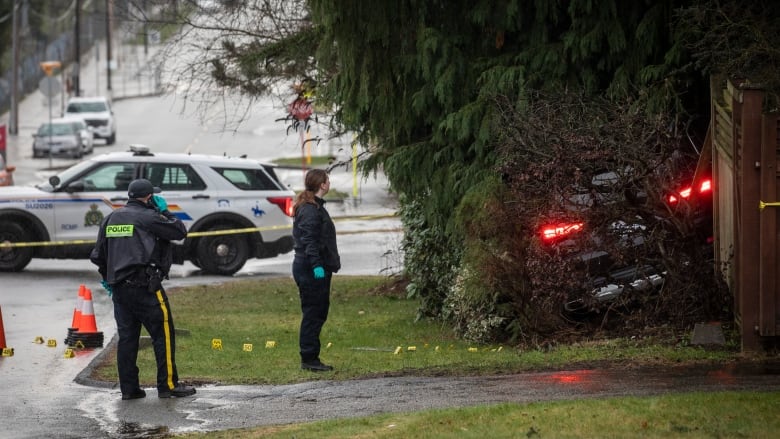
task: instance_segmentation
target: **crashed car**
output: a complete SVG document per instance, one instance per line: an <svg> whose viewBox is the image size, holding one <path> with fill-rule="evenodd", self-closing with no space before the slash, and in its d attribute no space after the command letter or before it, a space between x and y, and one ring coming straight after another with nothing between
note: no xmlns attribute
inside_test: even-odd
<svg viewBox="0 0 780 439"><path fill-rule="evenodd" d="M709 173L702 173L695 178L681 178L675 181L689 183L676 190L664 190L662 202L655 206L648 206L652 201L644 191L635 186L625 188L623 175L612 171L596 174L586 186L575 189L570 195L567 212L551 223L539 220L538 241L546 252L556 255L573 269L583 274L577 278L585 279L563 306L566 315L583 315L600 309L627 293L656 291L664 285L668 270L663 261L664 246L659 244L659 236L686 236L705 247L712 247L713 238L712 219L712 181ZM607 217L588 217L589 209L596 205L616 205L622 203L620 208L601 210L608 213ZM587 219L600 223L590 225ZM642 206L633 211L630 206ZM609 213L614 213L615 218L609 218ZM615 185L624 186L616 190ZM674 229L675 233L666 233Z"/></svg>

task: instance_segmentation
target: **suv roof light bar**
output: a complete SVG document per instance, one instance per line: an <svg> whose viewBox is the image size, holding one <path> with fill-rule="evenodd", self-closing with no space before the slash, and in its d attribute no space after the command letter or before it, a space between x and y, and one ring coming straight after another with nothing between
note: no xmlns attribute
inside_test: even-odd
<svg viewBox="0 0 780 439"><path fill-rule="evenodd" d="M150 150L148 146L140 144L132 144L130 145L129 146L129 152L131 152L136 156L151 156Z"/></svg>

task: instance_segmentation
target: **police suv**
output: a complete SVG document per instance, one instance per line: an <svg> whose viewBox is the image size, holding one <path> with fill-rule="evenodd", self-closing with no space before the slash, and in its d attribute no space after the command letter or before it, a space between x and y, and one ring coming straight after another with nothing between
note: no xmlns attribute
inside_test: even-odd
<svg viewBox="0 0 780 439"><path fill-rule="evenodd" d="M188 237L174 246L174 263L180 264L188 260L208 274L231 275L240 270L249 258L269 258L291 251L293 246L291 229L294 194L279 181L272 167L246 158L166 153L153 153L145 146L131 146L129 151L104 154L78 163L35 187L0 187L0 271L19 271L24 269L32 258L87 259L95 241L100 223L109 212L125 204L129 182L137 178L145 178L161 189L170 211L183 221L188 230Z"/></svg>

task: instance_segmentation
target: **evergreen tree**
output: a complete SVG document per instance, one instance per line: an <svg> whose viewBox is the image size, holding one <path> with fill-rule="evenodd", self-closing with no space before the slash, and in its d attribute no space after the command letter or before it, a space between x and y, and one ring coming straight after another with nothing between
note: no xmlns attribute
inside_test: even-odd
<svg viewBox="0 0 780 439"><path fill-rule="evenodd" d="M369 2L336 0L310 0L312 21L322 35L317 58L320 71L318 97L336 105L338 121L349 129L358 130L373 149L372 166L383 166L395 190L404 196L403 200L421 207L412 211L423 217L404 221L422 231L428 228L442 231L434 248L451 250L440 257L449 262L440 266L458 266L463 243L456 233L460 226L453 214L464 197L495 173L495 99L502 96L521 108L531 89L570 88L621 99L641 88L650 91L653 99L647 100L657 111L679 103L676 78L685 62L683 51L672 30L673 8L681 3L668 0L649 0L630 2L615 0L594 1L588 0L554 1L381 0ZM407 252L407 268L412 270L413 291L423 296L445 297L450 286L451 273L430 273L428 259L410 260ZM427 314L439 314L439 299L428 302ZM411 229L408 240L418 237ZM413 242L407 242L407 248L417 248Z"/></svg>

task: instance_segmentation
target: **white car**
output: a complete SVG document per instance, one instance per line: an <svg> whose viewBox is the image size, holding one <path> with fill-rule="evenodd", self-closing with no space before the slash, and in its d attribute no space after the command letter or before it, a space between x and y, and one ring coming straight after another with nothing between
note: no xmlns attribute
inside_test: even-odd
<svg viewBox="0 0 780 439"><path fill-rule="evenodd" d="M186 239L174 246L174 264L190 261L207 273L231 275L240 270L249 258L268 258L289 252L293 249L292 226L292 210L295 193L280 183L272 167L247 158L149 152L147 147L133 146L130 151L104 154L82 161L35 187L0 187L0 243L37 243L29 245L0 248L0 271L19 271L24 269L32 258L85 259L89 257L102 219L113 210L124 205L128 198L127 187L134 178L146 178L161 189L170 211L184 221L189 233Z"/></svg>
<svg viewBox="0 0 780 439"><path fill-rule="evenodd" d="M33 135L33 157L36 158L52 156L67 156L75 158L80 158L85 154L90 154L93 150L93 142L92 135L85 123L81 119L65 118L58 118L41 124L38 129Z"/></svg>
<svg viewBox="0 0 780 439"><path fill-rule="evenodd" d="M115 144L116 138L116 123L111 105L108 99L102 96L95 97L73 97L68 100L63 117L74 117L83 119L93 130L94 137L105 139L107 145Z"/></svg>

